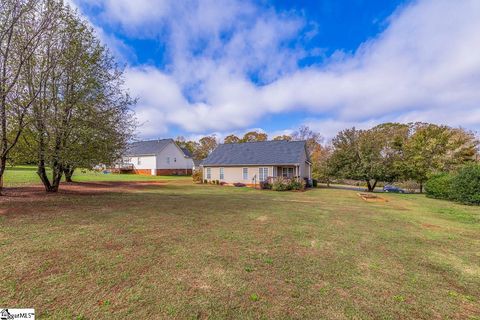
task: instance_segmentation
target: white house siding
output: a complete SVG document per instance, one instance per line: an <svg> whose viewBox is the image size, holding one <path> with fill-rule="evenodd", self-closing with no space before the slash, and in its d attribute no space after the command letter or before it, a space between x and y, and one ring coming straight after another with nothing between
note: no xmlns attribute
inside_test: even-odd
<svg viewBox="0 0 480 320"><path fill-rule="evenodd" d="M174 143L170 143L163 149L157 157L156 168L159 169L187 169L191 170L193 167L193 163L192 159L185 158L184 154ZM167 158L170 158L168 163Z"/></svg>
<svg viewBox="0 0 480 320"><path fill-rule="evenodd" d="M137 156L133 157L126 157L122 160L126 163L130 163L134 166L134 170L138 171L139 170L145 172L143 173L148 173L148 172L144 170L150 170L155 169L156 161L156 156ZM153 171L149 172L153 175L154 175L157 173Z"/></svg>

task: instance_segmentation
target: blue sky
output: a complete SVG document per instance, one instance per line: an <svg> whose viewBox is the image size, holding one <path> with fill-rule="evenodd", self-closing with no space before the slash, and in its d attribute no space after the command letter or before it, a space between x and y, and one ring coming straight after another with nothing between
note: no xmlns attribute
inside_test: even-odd
<svg viewBox="0 0 480 320"><path fill-rule="evenodd" d="M179 135L194 138L207 134L215 134L220 138L231 133L240 134L252 129L264 130L271 136L290 132L305 123L328 138L347 126L368 127L384 121L425 121L466 127L475 130L480 129L480 8L480 1L420 0L413 1L387 0L312 1L184 0L70 0L94 26L101 38L121 62L126 64L126 86L139 100L135 110L140 123L139 138L173 137Z"/></svg>

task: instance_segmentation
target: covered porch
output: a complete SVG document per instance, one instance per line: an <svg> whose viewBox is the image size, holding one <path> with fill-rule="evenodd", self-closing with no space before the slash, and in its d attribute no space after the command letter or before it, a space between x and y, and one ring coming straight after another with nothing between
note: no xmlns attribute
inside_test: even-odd
<svg viewBox="0 0 480 320"><path fill-rule="evenodd" d="M279 165L272 168L272 174L266 179L271 183L278 179L298 180L302 180L306 178L311 179L311 170L310 165L308 168L304 168L303 173L300 165Z"/></svg>
<svg viewBox="0 0 480 320"><path fill-rule="evenodd" d="M285 166L274 166L273 169L273 173L272 177L277 178L277 177L281 177L290 179L298 177L300 177L300 166L295 165L287 165Z"/></svg>

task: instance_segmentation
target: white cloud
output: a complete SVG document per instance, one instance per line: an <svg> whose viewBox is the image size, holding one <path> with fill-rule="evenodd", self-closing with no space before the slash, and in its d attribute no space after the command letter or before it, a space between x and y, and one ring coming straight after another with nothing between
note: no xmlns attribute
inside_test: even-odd
<svg viewBox="0 0 480 320"><path fill-rule="evenodd" d="M480 0L424 0L415 2L393 14L384 32L377 37L366 42L352 55L338 52L328 61L320 66L300 68L297 61L310 53L302 49L301 35L306 34L305 21L291 13L279 13L270 8L261 8L249 2L201 0L181 2L136 0L110 0L95 4L96 0L85 0L103 8L102 17L108 17L111 24L119 24L130 36L159 38L166 41L169 58L168 66L162 70L143 66L130 69L127 75L129 88L141 99L138 108L140 117L149 120L143 129L142 135L152 135L166 132L169 125L176 125L190 132L232 131L250 127L260 121L265 115L296 111L307 111L312 117L327 118L319 121L305 120L328 137L334 131L353 125L366 126L383 121L428 121L480 129Z"/></svg>

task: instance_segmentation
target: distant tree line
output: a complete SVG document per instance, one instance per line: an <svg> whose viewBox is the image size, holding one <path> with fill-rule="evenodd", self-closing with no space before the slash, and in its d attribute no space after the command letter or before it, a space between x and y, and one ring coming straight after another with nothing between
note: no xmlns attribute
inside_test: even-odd
<svg viewBox="0 0 480 320"><path fill-rule="evenodd" d="M412 180L418 182L421 193L424 184L432 174L440 172L449 172L466 163L473 161L477 152L478 141L474 133L460 128L453 128L448 126L425 123L412 123L408 124L392 123L385 123L367 130L347 129L340 132L332 141L332 152L327 161L327 169L326 175L365 181L369 191L373 191L378 181L391 182L402 180Z"/></svg>
<svg viewBox="0 0 480 320"><path fill-rule="evenodd" d="M123 89L123 70L119 68L111 54L100 42L91 26L61 0L2 0L0 7L0 178L1 182L8 162L33 162L38 166L37 172L47 192L56 192L64 174L69 181L76 167L90 167L99 163L110 163L119 157L134 132L135 121L130 108L135 102Z"/></svg>

